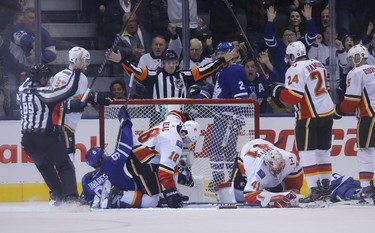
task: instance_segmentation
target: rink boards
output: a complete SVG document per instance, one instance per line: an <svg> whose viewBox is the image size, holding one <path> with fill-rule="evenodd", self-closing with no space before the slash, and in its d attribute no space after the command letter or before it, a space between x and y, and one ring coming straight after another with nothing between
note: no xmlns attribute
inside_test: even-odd
<svg viewBox="0 0 375 233"><path fill-rule="evenodd" d="M48 200L48 191L40 175L34 165L22 150L20 143L21 135L19 131L19 121L0 121L0 126L2 133L0 136L0 202L14 201L39 200ZM334 172L357 177L356 146L355 147L356 127L357 119L354 117L344 117L343 119L334 122L331 155ZM260 137L269 141L274 142L278 141L282 139L279 147L290 151L294 151L294 117L260 117ZM89 148L99 145L98 131L98 119L83 119L79 124L76 134L77 151L74 163L76 168L77 179L79 183L82 176L92 170L86 164L84 160L84 155ZM207 201L213 196L204 192L207 180L200 176L195 176L195 187L191 188L181 187L181 192L190 196L193 201ZM208 164L208 158L200 158L206 160Z"/></svg>

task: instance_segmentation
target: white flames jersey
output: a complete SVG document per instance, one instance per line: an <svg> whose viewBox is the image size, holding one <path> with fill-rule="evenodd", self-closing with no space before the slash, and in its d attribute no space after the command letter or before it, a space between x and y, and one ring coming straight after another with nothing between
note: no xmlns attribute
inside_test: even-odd
<svg viewBox="0 0 375 233"><path fill-rule="evenodd" d="M178 116L168 114L166 120L152 127L137 138L137 142L135 144L139 143L148 148L148 150L143 147L134 148L133 153L141 163L146 163L159 164L159 170L161 170L172 175L174 174L174 170L176 166L179 162L182 152L183 148L183 142L181 137L177 130L177 126L182 126L182 122Z"/></svg>
<svg viewBox="0 0 375 233"><path fill-rule="evenodd" d="M328 92L326 84L327 76L327 71L322 63L313 59L295 62L286 72L285 85L291 95L303 99L298 104L294 105L297 119L314 118L327 116L333 114L334 104Z"/></svg>
<svg viewBox="0 0 375 233"><path fill-rule="evenodd" d="M357 108L357 115L361 117L365 116L374 117L375 115L375 66L366 64L356 68L350 71L347 76L347 87L345 95L345 100L359 102L359 106Z"/></svg>
<svg viewBox="0 0 375 233"><path fill-rule="evenodd" d="M56 74L52 79L52 86L56 88L57 87L64 85L71 79L74 74L74 72L69 69L64 69ZM81 73L78 88L76 92L70 99L78 99L80 100L87 89L88 87L88 80L85 74ZM68 126L71 130L75 131L78 123L81 118L82 113L71 113L65 115L65 126Z"/></svg>
<svg viewBox="0 0 375 233"><path fill-rule="evenodd" d="M244 189L244 193L257 191L259 190L263 190L266 188L270 188L275 187L282 183L285 178L300 175L302 169L299 163L297 156L294 154L279 148L278 148L271 143L262 139L254 139L243 146L240 152L240 157L243 161L243 165L247 178L247 183ZM285 167L279 175L274 176L270 173L269 168L265 165L264 160L264 153L271 148L278 150L282 155L285 161Z"/></svg>

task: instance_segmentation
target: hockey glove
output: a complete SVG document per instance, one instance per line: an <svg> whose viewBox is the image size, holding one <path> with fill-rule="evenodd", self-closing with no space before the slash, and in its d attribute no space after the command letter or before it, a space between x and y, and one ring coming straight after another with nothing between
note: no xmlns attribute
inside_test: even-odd
<svg viewBox="0 0 375 233"><path fill-rule="evenodd" d="M69 99L71 100L66 100L63 104L64 109L65 113L70 114L68 113L77 112L82 112L84 111L85 103L80 101L81 100L73 99Z"/></svg>
<svg viewBox="0 0 375 233"><path fill-rule="evenodd" d="M179 168L178 181L179 184L184 185L189 187L193 187L194 185L194 180L192 176L191 169L191 167L190 166L182 167L179 163L178 168Z"/></svg>
<svg viewBox="0 0 375 233"><path fill-rule="evenodd" d="M163 194L167 202L168 207L173 208L182 208L182 198L181 194L177 191L178 190L174 188L172 189L168 189L163 191Z"/></svg>
<svg viewBox="0 0 375 233"><path fill-rule="evenodd" d="M280 100L280 94L283 88L284 89L286 88L282 85L269 81L265 84L266 88L268 97L269 95L273 101L277 106L281 108L285 108L285 106Z"/></svg>
<svg viewBox="0 0 375 233"><path fill-rule="evenodd" d="M93 105L97 105L96 104L107 106L110 105L113 100L113 99L109 94L105 93L94 92L90 92L88 102Z"/></svg>
<svg viewBox="0 0 375 233"><path fill-rule="evenodd" d="M338 120L342 118L342 116L346 115L341 111L339 105L340 107L340 104L336 104L338 105L335 105L335 113L334 111L333 118L334 120Z"/></svg>
<svg viewBox="0 0 375 233"><path fill-rule="evenodd" d="M126 111L125 106L122 106L119 111L118 114L118 118L120 122L122 128L123 125L124 126L132 127L132 123L129 113Z"/></svg>
<svg viewBox="0 0 375 233"><path fill-rule="evenodd" d="M291 206L291 200L295 199L297 196L293 191L287 192L289 193L272 193L268 191L264 191L262 192L256 196L256 198L260 203L262 207L266 207L283 208Z"/></svg>
<svg viewBox="0 0 375 233"><path fill-rule="evenodd" d="M277 195L271 198L270 203L270 207L281 208L285 208L291 206L291 200L295 199L297 197L295 193L293 192L289 192L288 194L284 195Z"/></svg>

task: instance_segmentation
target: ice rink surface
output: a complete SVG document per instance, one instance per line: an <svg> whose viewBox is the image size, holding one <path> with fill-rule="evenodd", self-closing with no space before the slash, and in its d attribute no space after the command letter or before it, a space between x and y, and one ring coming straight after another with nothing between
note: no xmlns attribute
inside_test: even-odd
<svg viewBox="0 0 375 233"><path fill-rule="evenodd" d="M228 233L250 232L255 233L291 233L295 232L312 233L333 233L374 232L375 206L334 206L326 208L299 208L279 209L257 208L227 209L205 208L165 209L135 209L107 210L96 212L91 212L88 207L78 207L74 206L55 208L50 206L45 202L25 202L23 203L0 203L0 228L2 233L77 233L83 232L98 233L170 233L219 233L223 232Z"/></svg>

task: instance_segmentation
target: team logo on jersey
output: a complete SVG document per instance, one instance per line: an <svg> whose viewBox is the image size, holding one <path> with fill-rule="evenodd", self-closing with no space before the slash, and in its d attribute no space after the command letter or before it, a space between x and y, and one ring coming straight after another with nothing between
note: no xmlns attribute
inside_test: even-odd
<svg viewBox="0 0 375 233"><path fill-rule="evenodd" d="M265 173L261 168L257 173L258 176L262 179L267 175Z"/></svg>
<svg viewBox="0 0 375 233"><path fill-rule="evenodd" d="M183 146L183 142L179 140L176 141L176 146L180 147L182 150Z"/></svg>
<svg viewBox="0 0 375 233"><path fill-rule="evenodd" d="M180 78L176 78L174 82L177 89L183 89L184 85L184 83L182 79Z"/></svg>

